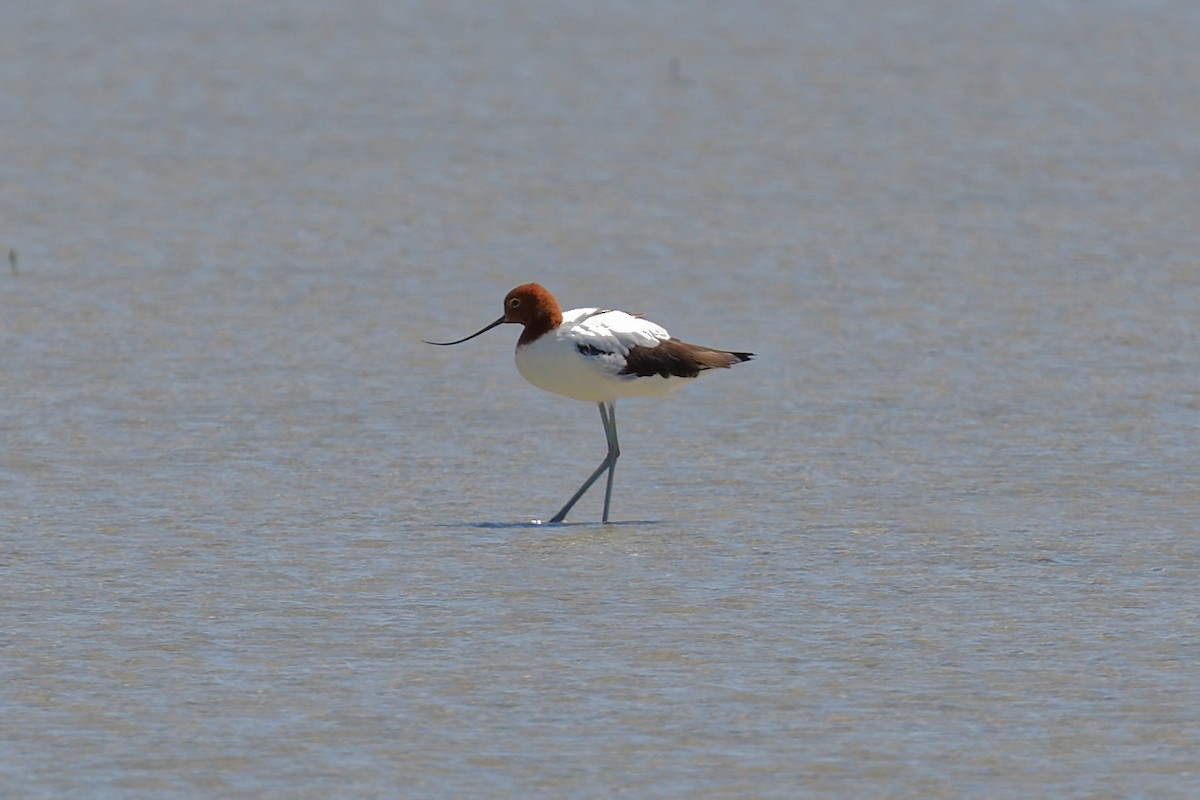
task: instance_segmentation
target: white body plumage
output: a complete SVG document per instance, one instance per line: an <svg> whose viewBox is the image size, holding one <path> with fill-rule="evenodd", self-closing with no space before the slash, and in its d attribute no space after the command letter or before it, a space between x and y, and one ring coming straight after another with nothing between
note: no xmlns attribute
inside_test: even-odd
<svg viewBox="0 0 1200 800"><path fill-rule="evenodd" d="M621 311L591 308L582 308L564 312L562 324L531 342L517 345L515 360L518 371L531 384L546 391L583 401L602 402L637 396L655 397L664 395L688 380L677 376L621 374L627 367L627 357L632 347L654 348L670 338L668 332L659 325Z"/></svg>

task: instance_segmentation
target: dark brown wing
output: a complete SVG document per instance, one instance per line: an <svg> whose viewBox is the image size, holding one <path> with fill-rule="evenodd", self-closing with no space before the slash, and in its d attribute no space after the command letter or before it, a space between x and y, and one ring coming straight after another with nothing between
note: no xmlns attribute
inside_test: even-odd
<svg viewBox="0 0 1200 800"><path fill-rule="evenodd" d="M713 368L727 368L735 364L751 360L753 353L724 351L691 344L672 338L651 347L637 346L630 348L625 357L626 364L619 374L643 377L654 375L665 377L696 377L701 371Z"/></svg>

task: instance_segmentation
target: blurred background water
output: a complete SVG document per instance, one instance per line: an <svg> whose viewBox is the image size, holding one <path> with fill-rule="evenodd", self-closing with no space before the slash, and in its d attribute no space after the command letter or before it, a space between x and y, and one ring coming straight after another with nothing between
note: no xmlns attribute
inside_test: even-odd
<svg viewBox="0 0 1200 800"><path fill-rule="evenodd" d="M5 796L1192 797L1200 786L1199 486L1200 6L1181 0L853 3L144 2L65 1L0 8L0 247L15 259L0 275L0 611L0 786ZM570 307L600 305L642 312L691 342L758 352L760 359L659 400L623 402L613 526L598 525L600 493L582 500L566 527L525 524L552 514L604 455L595 408L536 391L515 373L509 328L447 352L418 341L461 337L496 317L507 289L533 279Z"/></svg>

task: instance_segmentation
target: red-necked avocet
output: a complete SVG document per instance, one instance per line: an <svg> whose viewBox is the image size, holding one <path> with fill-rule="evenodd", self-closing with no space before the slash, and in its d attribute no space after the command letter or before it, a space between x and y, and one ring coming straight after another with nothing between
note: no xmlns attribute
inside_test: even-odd
<svg viewBox="0 0 1200 800"><path fill-rule="evenodd" d="M575 504L604 472L608 471L602 521L608 523L615 465L620 454L615 417L615 403L620 397L661 397L711 368L725 368L752 359L753 353L721 350L690 344L671 337L663 327L633 314L601 308L579 308L563 313L554 297L539 284L530 283L514 288L504 299L504 315L474 334L452 342L426 342L443 347L464 342L504 323L516 323L525 326L516 346L515 360L518 371L528 382L541 389L575 399L598 403L608 449L602 462L550 522L562 522Z"/></svg>

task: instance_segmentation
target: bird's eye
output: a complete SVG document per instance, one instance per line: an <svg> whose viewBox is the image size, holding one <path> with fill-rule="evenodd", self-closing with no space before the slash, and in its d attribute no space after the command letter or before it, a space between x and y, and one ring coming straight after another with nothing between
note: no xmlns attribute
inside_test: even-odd
<svg viewBox="0 0 1200 800"><path fill-rule="evenodd" d="M520 307L521 303L520 299L515 297L510 299L509 304L511 308L516 308Z"/></svg>

